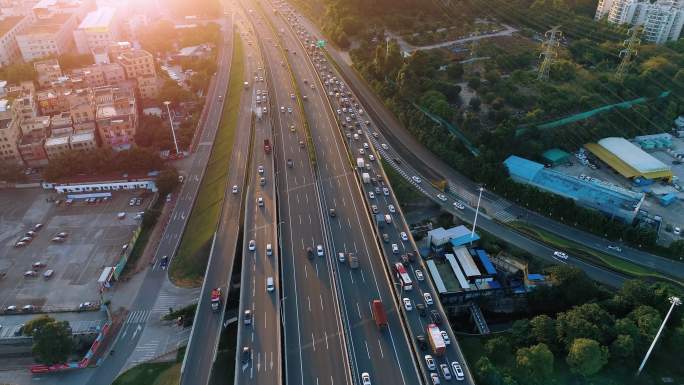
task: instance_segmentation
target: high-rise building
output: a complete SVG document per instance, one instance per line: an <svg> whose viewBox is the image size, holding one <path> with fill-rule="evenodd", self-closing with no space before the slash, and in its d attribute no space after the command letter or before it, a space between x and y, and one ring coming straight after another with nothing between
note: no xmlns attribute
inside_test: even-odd
<svg viewBox="0 0 684 385"><path fill-rule="evenodd" d="M643 26L642 40L652 43L661 44L667 41L676 40L680 37L684 24L684 0L599 0L595 20L606 18L608 22L618 24L626 24L632 26Z"/></svg>
<svg viewBox="0 0 684 385"><path fill-rule="evenodd" d="M156 75L154 58L152 54L144 50L122 50L116 58L116 61L124 67L128 79L136 80L141 99L151 99L156 98L159 92L159 80Z"/></svg>

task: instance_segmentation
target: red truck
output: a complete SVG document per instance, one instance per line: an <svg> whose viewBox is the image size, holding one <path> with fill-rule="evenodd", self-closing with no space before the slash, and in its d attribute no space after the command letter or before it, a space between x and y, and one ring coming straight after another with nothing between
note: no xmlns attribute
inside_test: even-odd
<svg viewBox="0 0 684 385"><path fill-rule="evenodd" d="M445 351L446 345L439 328L436 324L429 324L427 327L427 333L430 345L432 349L433 354L438 355L442 355Z"/></svg>
<svg viewBox="0 0 684 385"><path fill-rule="evenodd" d="M270 154L272 148L271 147L270 140L268 139L264 139L264 150L266 154Z"/></svg>
<svg viewBox="0 0 684 385"><path fill-rule="evenodd" d="M372 309L373 317L375 321L378 328L386 327L388 323L387 318L384 307L381 300L373 300L372 305Z"/></svg>
<svg viewBox="0 0 684 385"><path fill-rule="evenodd" d="M222 292L220 288L216 288L212 290L211 295L211 307L213 311L217 311L219 310L219 306L221 302L221 296Z"/></svg>

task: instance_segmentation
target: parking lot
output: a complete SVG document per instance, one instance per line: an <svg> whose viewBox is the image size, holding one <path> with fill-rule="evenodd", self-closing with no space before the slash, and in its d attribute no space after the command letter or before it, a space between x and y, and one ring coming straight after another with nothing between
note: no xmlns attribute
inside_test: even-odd
<svg viewBox="0 0 684 385"><path fill-rule="evenodd" d="M140 197L143 193L134 191L113 192L111 199L90 203L75 201L69 205L63 203L66 197L43 189L25 189L19 190L0 190L0 308L3 312L10 306L16 306L16 311L21 313L23 306L32 305L36 311L55 311L76 309L82 302L99 302L98 279L103 269L116 263L124 245L128 242L141 219L136 215L150 205L150 194L137 206L129 206L131 197ZM43 226L36 230L32 239L23 246L16 247L17 242L39 223ZM54 271L50 277L43 276L48 269ZM62 240L56 239L59 233L64 233ZM58 206L54 200L62 200ZM32 266L39 261L39 266Z"/></svg>
<svg viewBox="0 0 684 385"><path fill-rule="evenodd" d="M666 229L677 227L684 227L684 193L676 190L672 185L659 182L643 187L637 187L629 180L620 175L609 167L598 162L599 167L595 169L581 163L574 155L570 160L572 164L556 166L554 169L565 174L579 177L583 175L617 186L634 191L649 191L640 209L647 211L650 217L659 216L663 218L660 236L660 240L665 243L681 238ZM653 156L672 168L676 183L680 185L684 182L684 164L673 164L675 158L669 153L664 150L657 150L648 152ZM676 193L679 199L668 206L662 206L659 201L659 197L668 193ZM684 141L680 138L673 138L674 153L684 153Z"/></svg>

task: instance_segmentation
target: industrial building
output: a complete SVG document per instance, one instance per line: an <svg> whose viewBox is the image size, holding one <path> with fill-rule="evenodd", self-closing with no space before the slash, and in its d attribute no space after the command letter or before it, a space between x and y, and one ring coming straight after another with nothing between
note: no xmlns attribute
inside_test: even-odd
<svg viewBox="0 0 684 385"><path fill-rule="evenodd" d="M446 245L448 244L454 247L462 246L463 245L474 242L480 239L478 235L466 227L461 225L449 229L445 229L441 227L428 231L427 236L427 241L430 248L436 252L443 252Z"/></svg>
<svg viewBox="0 0 684 385"><path fill-rule="evenodd" d="M652 180L659 179L671 181L673 176L671 167L665 164L644 151L636 145L623 138L613 137L600 139L597 143L588 143L584 147L602 161L626 178L634 178L639 177Z"/></svg>
<svg viewBox="0 0 684 385"><path fill-rule="evenodd" d="M635 218L644 199L644 194L634 192L615 186L605 184L591 180L584 180L545 168L542 164L513 155L507 158L504 162L512 179L519 183L531 185L540 189L574 200L577 205L597 210L614 219L618 219L631 224Z"/></svg>

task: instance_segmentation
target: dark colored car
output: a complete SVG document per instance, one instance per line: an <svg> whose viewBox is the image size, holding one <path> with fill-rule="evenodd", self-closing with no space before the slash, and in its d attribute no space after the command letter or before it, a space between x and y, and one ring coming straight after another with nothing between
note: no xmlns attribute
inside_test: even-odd
<svg viewBox="0 0 684 385"><path fill-rule="evenodd" d="M313 259L314 256L313 251L311 247L307 247L306 251L307 255L307 256L309 259Z"/></svg>
<svg viewBox="0 0 684 385"><path fill-rule="evenodd" d="M426 339L424 335L420 335L416 337L418 344L418 345L421 350L426 350L427 348L427 344Z"/></svg>
<svg viewBox="0 0 684 385"><path fill-rule="evenodd" d="M248 362L250 360L251 356L251 351L249 347L245 346L242 349L241 357L241 361L244 363Z"/></svg>
<svg viewBox="0 0 684 385"><path fill-rule="evenodd" d="M430 311L430 317L433 323L437 325L441 325L442 323L442 319L440 315L437 311L433 309L433 310Z"/></svg>
<svg viewBox="0 0 684 385"><path fill-rule="evenodd" d="M418 303L417 305L416 303L416 308L419 312L419 314L421 317L425 317L427 313L426 312L426 308L424 304L420 303Z"/></svg>
<svg viewBox="0 0 684 385"><path fill-rule="evenodd" d="M166 255L162 257L160 262L160 266L164 271L168 266L168 260L169 262L168 255L167 257Z"/></svg>

